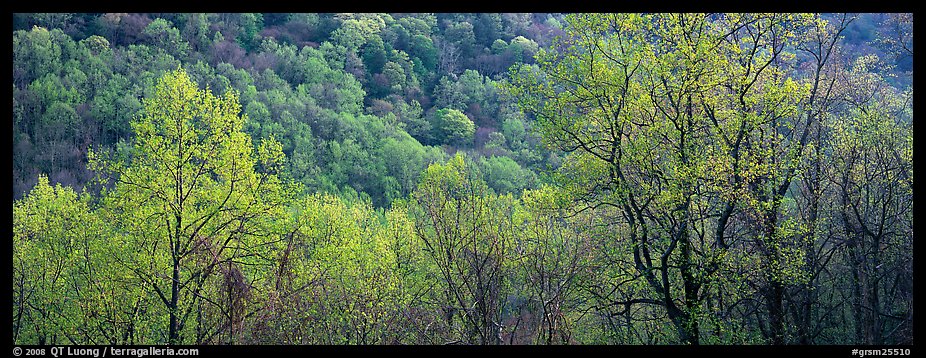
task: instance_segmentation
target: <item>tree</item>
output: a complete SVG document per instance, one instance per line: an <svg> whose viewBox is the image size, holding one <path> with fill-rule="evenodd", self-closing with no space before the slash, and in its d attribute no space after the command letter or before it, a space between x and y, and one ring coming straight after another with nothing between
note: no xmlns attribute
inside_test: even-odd
<svg viewBox="0 0 926 358"><path fill-rule="evenodd" d="M827 163L821 163L821 174L832 187L823 192L830 194L830 200L819 199L832 206L833 233L844 243L840 251L844 255L847 272L839 271L850 279L851 298L848 302L853 323L854 341L870 344L888 344L904 342L910 339L912 274L911 270L912 226L912 109L909 105L909 92L903 93L887 85L879 75L869 72L872 64L877 62L876 56L859 57L841 80L846 81L839 99L844 105L835 120L827 124L832 139L829 143L832 156Z"/></svg>
<svg viewBox="0 0 926 358"><path fill-rule="evenodd" d="M385 27L385 20L382 14L369 14L371 13L357 14L348 13L346 14L338 14L337 17L341 22L341 26L331 34L331 38L334 43L343 46L349 52L355 52L362 46L370 41L380 33Z"/></svg>
<svg viewBox="0 0 926 358"><path fill-rule="evenodd" d="M48 177L42 175L35 186L24 199L14 203L13 298L13 330L15 342L39 344L137 344L153 341L155 337L149 328L156 324L144 311L158 303L135 283L132 272L120 268L114 259L123 248L111 244L115 238L104 213L95 209L97 200L86 192L79 194L69 187L60 185L50 186Z"/></svg>
<svg viewBox="0 0 926 358"><path fill-rule="evenodd" d="M416 71L419 71L419 78L427 78L428 74L432 73L436 70L438 62L438 51L430 37L421 34L417 34L411 37L408 54L420 60L421 66L416 66Z"/></svg>
<svg viewBox="0 0 926 358"><path fill-rule="evenodd" d="M421 241L427 256L435 266L440 283L432 293L438 301L442 318L441 327L447 340L460 343L501 344L503 303L508 293L507 273L512 237L514 204L510 195L500 196L490 194L486 185L479 177L479 173L459 154L444 164L434 163L428 167L416 190L412 195L414 210L410 213L416 222L416 235Z"/></svg>
<svg viewBox="0 0 926 358"><path fill-rule="evenodd" d="M62 148L67 147L72 147L75 143L75 133L78 126L78 116L74 109L69 105L63 102L54 102L47 110L36 128L36 143L45 146ZM53 150L46 154L51 157L47 159L47 167L44 168L50 172L58 170L62 165L63 161L60 157L69 151ZM66 163L73 163L71 160Z"/></svg>
<svg viewBox="0 0 926 358"><path fill-rule="evenodd" d="M519 244L515 250L514 259L518 278L522 280L521 294L528 297L526 310L540 317L532 322L522 322L520 316L514 326L522 324L531 328L536 332L530 343L545 344L571 344L579 333L579 311L585 307L581 303L588 300L582 291L584 281L590 278L588 273L595 272L590 260L593 255L590 231L595 225L592 215L579 215L568 217L566 206L571 205L554 187L544 186L534 190L524 191L521 197L522 206L516 214L515 222L519 222Z"/></svg>
<svg viewBox="0 0 926 358"><path fill-rule="evenodd" d="M435 126L436 132L435 136L438 141L445 144L468 145L472 143L475 132L475 124L463 113L458 110L444 108L435 112Z"/></svg>
<svg viewBox="0 0 926 358"><path fill-rule="evenodd" d="M833 103L833 83L828 74L840 35L852 20L845 15L831 23L806 15L783 16L762 14L744 18L759 20L733 33L733 40L746 38L758 45L770 46L772 51L768 54L739 52L735 45L726 50L736 63L727 86L732 86L734 94L716 103L707 103L708 116L713 120L723 117L717 114L719 108L730 108L740 115L730 122L741 126L721 130L734 169L728 180L745 199L742 209L756 224L751 250L759 252L765 275L756 279L762 287L768 324L762 333L772 344L784 344L791 340L792 333L787 331L786 290L793 285L803 285L810 275L800 268L808 252L799 241L807 235L789 212L789 192L807 156L812 133L817 131ZM796 51L809 56L804 64L812 70L802 79L794 79L779 59L795 56ZM718 227L718 236L725 229L729 215L737 203L728 201L721 217L723 226ZM763 26L765 31L751 31ZM730 16L734 21L741 18Z"/></svg>
<svg viewBox="0 0 926 358"><path fill-rule="evenodd" d="M538 50L538 46L537 43L522 36L518 36L510 40L508 48L514 55L517 62L531 63L533 57Z"/></svg>
<svg viewBox="0 0 926 358"><path fill-rule="evenodd" d="M374 36L363 48L362 53L362 57L364 65L370 76L374 74L383 72L383 68L387 60L383 40L378 36Z"/></svg>
<svg viewBox="0 0 926 358"><path fill-rule="evenodd" d="M533 186L533 173L522 168L519 164L509 157L503 156L490 156L492 157L480 159L480 164L485 175L485 180L490 187L500 194L509 193L515 194Z"/></svg>
<svg viewBox="0 0 926 358"><path fill-rule="evenodd" d="M439 108L447 108L462 111L466 109L466 104L467 98L463 91L462 86L460 82L452 79L448 76L443 76L433 90L434 105Z"/></svg>
<svg viewBox="0 0 926 358"><path fill-rule="evenodd" d="M460 52L460 54L463 58L470 59L474 56L476 45L476 39L473 25L468 22L464 21L450 25L445 31L445 39L455 46Z"/></svg>
<svg viewBox="0 0 926 358"><path fill-rule="evenodd" d="M401 188L400 197L406 197L415 189L421 174L428 165L443 158L443 152L436 148L423 146L408 134L402 133L396 138L391 137L383 139L378 154L383 158L388 174L397 180Z"/></svg>
<svg viewBox="0 0 926 358"><path fill-rule="evenodd" d="M561 172L577 201L603 215L613 215L628 242L614 242L630 252L617 259L628 282L599 292L608 305L622 307L619 313L630 318L632 305L652 305L664 310L682 343L700 344L703 324L714 325L713 333L722 332L729 322L705 321L707 311L720 308L724 293L715 291L720 286L737 284L728 278L740 275L760 288L767 320L759 325L766 338L774 344L785 344L784 286L805 280L798 267L803 255L795 245L797 233L788 219L780 217L783 199L803 154L810 129L826 106L820 74L840 29L831 32L810 16L770 14L663 14L645 15L624 14L618 15L575 15L567 17L567 37L552 46L565 52L541 50L537 55L538 68L519 66L513 72L512 93L524 110L533 114L546 142L572 154ZM804 44L813 49L816 76L804 83L794 80L781 60ZM750 234L727 236L734 212L747 223L756 223ZM722 275L724 257L744 266ZM795 36L817 26L817 38L805 39ZM744 269L758 259L763 275ZM635 281L648 289L630 288Z"/></svg>
<svg viewBox="0 0 926 358"><path fill-rule="evenodd" d="M15 342L29 342L42 345L62 343L78 339L79 305L81 280L76 280L77 272L84 266L80 264L83 255L94 258L100 253L95 251L97 242L87 242L86 238L92 238L94 222L86 201L80 199L73 189L59 185L51 186L47 177L43 175L30 193L22 200L13 204L13 303L13 337Z"/></svg>
<svg viewBox="0 0 926 358"><path fill-rule="evenodd" d="M159 18L153 21L144 29L143 34L150 39L151 44L157 48L162 49L176 58L185 58L190 48L189 43L183 39L178 29L173 26L172 22Z"/></svg>
<svg viewBox="0 0 926 358"><path fill-rule="evenodd" d="M34 80L46 74L52 73L57 74L61 67L62 47L59 41L64 34L58 29L49 30L43 27L35 26L29 31L15 31L13 38L13 57L15 65L13 75L14 83L22 87L30 83Z"/></svg>
<svg viewBox="0 0 926 358"><path fill-rule="evenodd" d="M265 243L272 239L261 224L279 213L288 194L277 175L283 158L279 144L272 140L263 141L255 154L249 137L240 130L246 118L239 116L241 109L235 93L228 92L220 98L196 87L183 69L167 73L158 80L153 96L144 99L144 113L133 122L135 134L130 162L122 163L91 154L91 167L114 181L115 187L108 193L107 203L112 206L112 217L118 245L125 249L116 257L121 266L134 273L140 284L162 304L167 326L163 341L172 344L202 342L222 331L231 342L237 333L236 327L244 317L236 316L242 306L249 272L259 260ZM221 312L223 322L217 326L206 325L203 302ZM215 286L233 278L238 283L222 296Z"/></svg>
<svg viewBox="0 0 926 358"><path fill-rule="evenodd" d="M260 313L266 318L272 318L271 322L253 322L271 337L293 344L319 343L328 344L368 344L385 343L403 337L391 335L393 327L389 326L407 305L409 296L404 290L410 282L405 282L397 259L408 259L408 251L394 251L396 242L391 242L389 229L411 234L408 221L381 225L369 203L357 203L350 206L335 196L315 194L293 204L295 215L287 226L287 232L276 255L272 274L265 283L273 293L266 304L268 309Z"/></svg>
<svg viewBox="0 0 926 358"><path fill-rule="evenodd" d="M631 250L632 254L616 259L627 263L617 271L623 277L638 277L655 295L648 297L622 297L618 295L604 300L609 306L626 307L622 313L628 314L633 304L648 304L663 308L676 329L680 342L698 344L699 329L696 324L699 284L693 278L687 214L691 206L690 184L682 184L689 179L656 174L664 169L690 165L677 160L686 158L685 127L665 127L672 118L643 116L644 121L635 121L642 113L632 112L660 99L649 97L643 82L645 71L659 71L643 37L650 23L664 19L629 15L578 15L570 17L567 43L573 49L563 54L541 51L538 55L539 73L524 67L514 73L513 92L524 110L535 114L546 142L571 153L572 165L563 166L580 186L574 195L589 208L605 205L615 208L627 231L629 243L614 242ZM619 283L602 282L598 294L607 298L608 292L623 293ZM684 285L685 298L679 301L673 292L679 292L678 284ZM681 137L681 145L667 141ZM670 267L669 259L678 262ZM661 142L660 133L668 140Z"/></svg>
<svg viewBox="0 0 926 358"><path fill-rule="evenodd" d="M406 72L402 66L395 62L390 61L385 63L383 70L384 77L388 80L387 84L389 93L398 94L404 93L404 90L406 86Z"/></svg>
<svg viewBox="0 0 926 358"><path fill-rule="evenodd" d="M205 52L211 44L211 42L208 36L209 32L209 22L206 14L199 13L201 14L186 14L187 17L181 33L184 39L191 45L191 49L197 52Z"/></svg>
<svg viewBox="0 0 926 358"><path fill-rule="evenodd" d="M510 147L516 150L521 148L526 138L527 132L524 126L524 122L518 117L510 117L505 119L502 125L502 132L508 141Z"/></svg>
<svg viewBox="0 0 926 358"><path fill-rule="evenodd" d="M484 13L477 14L477 19L473 28L474 35L477 42L483 46L487 47L493 45L493 41L497 41L502 27L500 14Z"/></svg>
<svg viewBox="0 0 926 358"><path fill-rule="evenodd" d="M264 26L263 14L259 13L242 13L239 18L240 24L238 35L236 40L241 47L248 51L252 51L253 49L257 48L260 43L260 37L258 33Z"/></svg>

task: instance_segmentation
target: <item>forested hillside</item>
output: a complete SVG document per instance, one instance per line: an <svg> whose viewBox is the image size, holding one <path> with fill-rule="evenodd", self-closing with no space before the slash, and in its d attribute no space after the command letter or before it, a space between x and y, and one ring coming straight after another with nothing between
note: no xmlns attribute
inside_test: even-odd
<svg viewBox="0 0 926 358"><path fill-rule="evenodd" d="M516 63L533 63L533 54L561 32L558 16L543 14L395 14L70 14L17 14L14 21L14 63L14 195L18 198L35 184L39 173L47 174L53 182L81 187L94 176L86 168L88 147L117 151L125 149L132 135L131 120L142 111L141 98L151 94L154 82L165 72L182 66L196 83L215 92L237 91L247 122L244 131L256 139L276 137L287 156L287 173L310 191L370 199L378 207L387 207L393 199L407 196L427 164L447 159L447 152L466 151L476 156L493 189L509 192L535 186L536 173L557 161L528 130L522 114L497 91L496 81L503 81L508 67Z"/></svg>
<svg viewBox="0 0 926 358"><path fill-rule="evenodd" d="M13 343L25 344L913 344L912 14L283 14L45 13L13 15Z"/></svg>

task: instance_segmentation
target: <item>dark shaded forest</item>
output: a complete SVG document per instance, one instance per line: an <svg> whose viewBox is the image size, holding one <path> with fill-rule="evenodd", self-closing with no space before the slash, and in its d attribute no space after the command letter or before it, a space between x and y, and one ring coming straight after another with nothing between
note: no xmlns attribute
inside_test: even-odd
<svg viewBox="0 0 926 358"><path fill-rule="evenodd" d="M774 344L913 344L912 14L490 14L35 13L13 15L13 344Z"/></svg>

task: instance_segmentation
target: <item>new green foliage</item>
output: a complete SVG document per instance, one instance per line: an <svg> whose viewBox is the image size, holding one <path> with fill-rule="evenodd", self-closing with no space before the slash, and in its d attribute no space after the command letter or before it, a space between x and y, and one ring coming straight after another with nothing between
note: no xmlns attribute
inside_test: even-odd
<svg viewBox="0 0 926 358"><path fill-rule="evenodd" d="M15 344L131 344L911 344L913 320L913 92L906 58L912 57L910 14L383 14L14 14L13 48L13 340Z"/></svg>
<svg viewBox="0 0 926 358"><path fill-rule="evenodd" d="M172 343L201 342L214 334L203 329L204 314L219 312L234 326L244 318L236 315L247 302L221 298L221 280L237 280L225 290L246 290L253 265L258 265L272 233L262 226L268 220L282 214L282 204L290 194L276 174L283 160L279 144L271 140L263 141L255 154L248 136L241 129L246 117L239 116L241 109L235 93L229 91L221 98L197 87L182 69L168 74L158 81L153 97L144 99L144 113L132 124L136 133L130 163L106 161L91 153L91 167L111 176L116 185L107 195L107 204L115 206L112 219L119 234L113 240L125 250L116 259L135 275L149 294L157 298L166 317L167 335L156 340ZM227 339L232 340L236 333L232 328ZM254 169L259 165L266 170L260 173ZM205 309L200 300L210 303Z"/></svg>

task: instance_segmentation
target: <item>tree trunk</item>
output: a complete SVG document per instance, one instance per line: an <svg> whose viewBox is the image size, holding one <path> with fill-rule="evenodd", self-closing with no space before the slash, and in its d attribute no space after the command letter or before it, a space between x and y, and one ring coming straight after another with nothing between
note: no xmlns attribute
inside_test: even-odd
<svg viewBox="0 0 926 358"><path fill-rule="evenodd" d="M178 325L178 319L177 315L179 295L179 260L175 259L174 261L171 288L171 300L169 308L169 313L170 324L169 329L169 344L173 345L178 343L179 332Z"/></svg>
<svg viewBox="0 0 926 358"><path fill-rule="evenodd" d="M692 263L690 243L687 231L687 225L683 222L682 229L681 252L683 261L681 268L681 272L684 283L684 288L685 302L687 310L687 322L683 322L687 338L686 343L692 345L699 345L699 336L698 305L699 301L698 294L701 285L696 280L691 270Z"/></svg>
<svg viewBox="0 0 926 358"><path fill-rule="evenodd" d="M785 344L784 335L784 323L783 300L783 288L781 283L774 279L770 284L770 290L767 301L768 305L770 326L772 344L777 345L781 345Z"/></svg>
<svg viewBox="0 0 926 358"><path fill-rule="evenodd" d="M773 345L781 345L785 344L785 313L783 307L784 286L780 274L780 268L775 266L780 265L781 259L781 251L776 238L777 214L778 210L777 205L773 205L773 208L767 212L765 220L765 235L767 255L766 258L769 262L779 262L772 266L768 273L768 287L766 293L766 301L769 318L769 334Z"/></svg>

